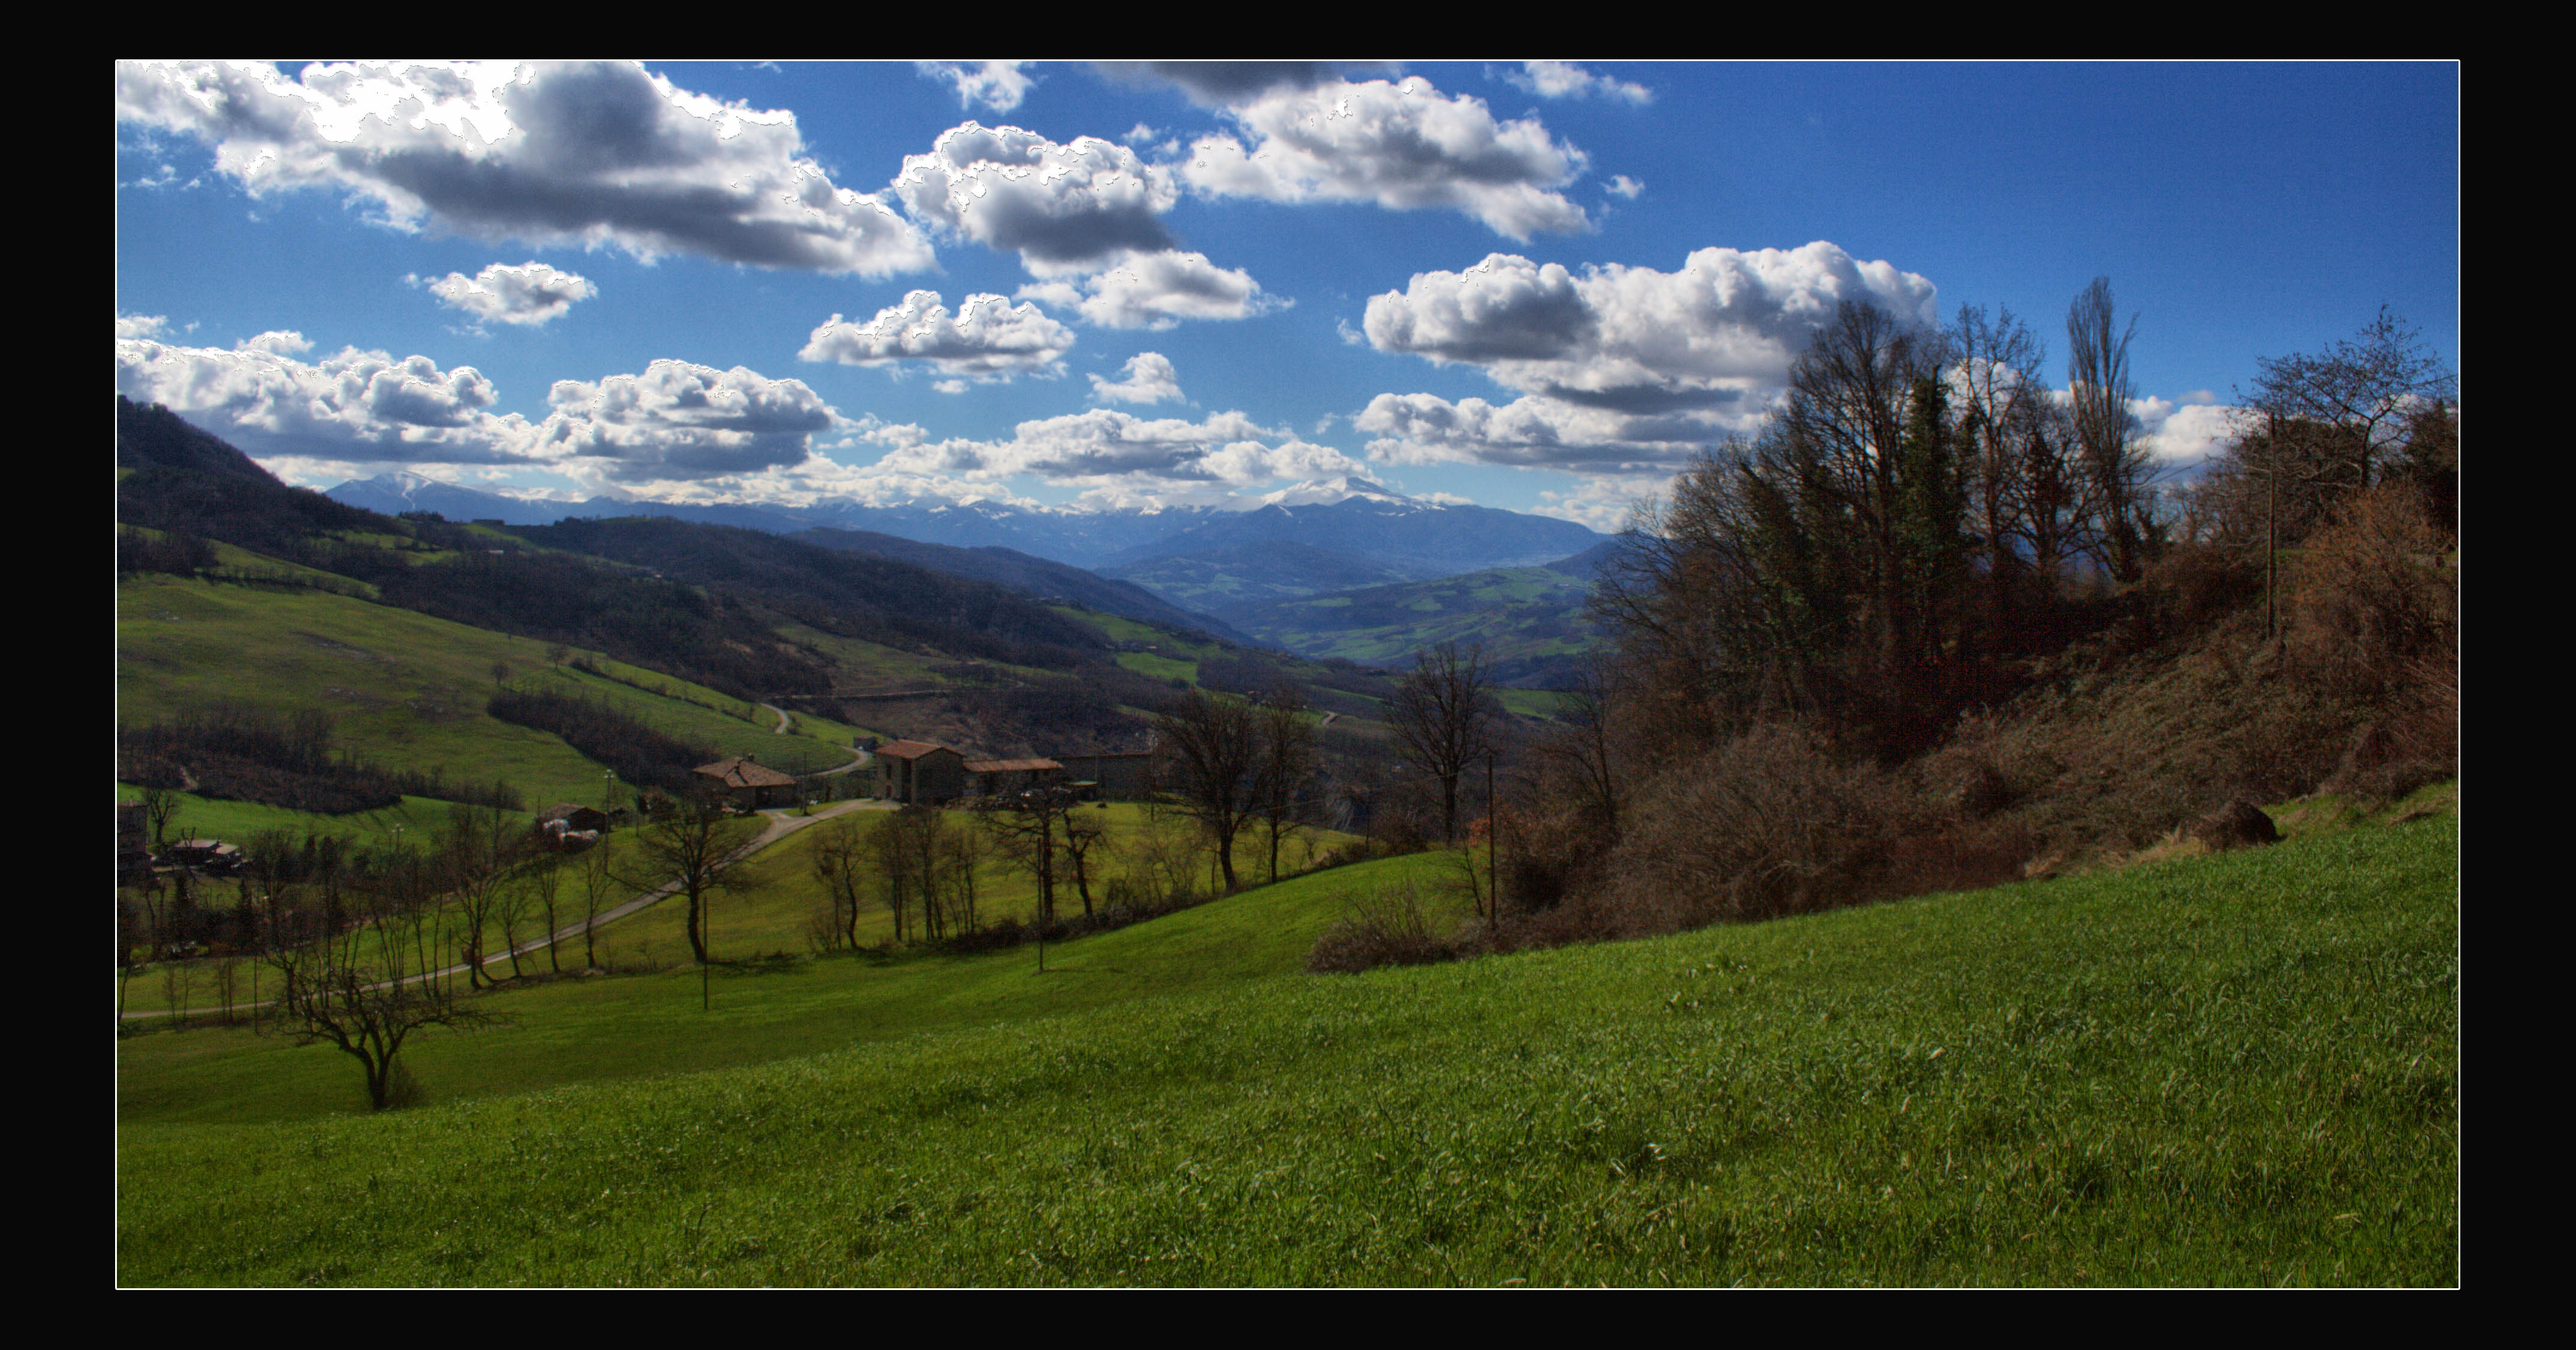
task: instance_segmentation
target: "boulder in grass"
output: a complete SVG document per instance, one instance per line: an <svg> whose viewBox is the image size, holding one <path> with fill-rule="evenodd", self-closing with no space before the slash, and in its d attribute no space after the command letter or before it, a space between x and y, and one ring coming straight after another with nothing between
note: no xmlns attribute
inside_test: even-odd
<svg viewBox="0 0 2576 1350"><path fill-rule="evenodd" d="M2239 797L2191 824L2189 834L2213 852L2244 846L2276 843L2282 838L2270 817L2258 806L2243 797Z"/></svg>

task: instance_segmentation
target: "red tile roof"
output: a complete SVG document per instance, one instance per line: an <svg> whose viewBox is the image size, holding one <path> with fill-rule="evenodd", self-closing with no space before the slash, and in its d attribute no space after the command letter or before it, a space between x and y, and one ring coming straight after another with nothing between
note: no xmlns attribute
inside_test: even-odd
<svg viewBox="0 0 2576 1350"><path fill-rule="evenodd" d="M881 745L875 752L879 756L907 760L912 760L933 752L961 753L949 747L935 743L909 740L898 740Z"/></svg>
<svg viewBox="0 0 2576 1350"><path fill-rule="evenodd" d="M694 773L714 777L728 787L762 787L793 786L796 780L792 776L759 765L749 756L729 758L695 768Z"/></svg>

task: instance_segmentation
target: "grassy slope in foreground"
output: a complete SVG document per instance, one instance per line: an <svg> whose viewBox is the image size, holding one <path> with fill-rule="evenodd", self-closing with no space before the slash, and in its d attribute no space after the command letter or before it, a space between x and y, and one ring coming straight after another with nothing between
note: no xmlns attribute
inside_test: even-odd
<svg viewBox="0 0 2576 1350"><path fill-rule="evenodd" d="M127 1126L120 1137L120 1278L129 1283L1794 1283L2452 1283L2457 1281L2457 819L2449 816L2205 859L1674 937L1339 979L1291 976L1079 1014L949 1030L756 1068L455 1104L398 1116L240 1127Z"/></svg>

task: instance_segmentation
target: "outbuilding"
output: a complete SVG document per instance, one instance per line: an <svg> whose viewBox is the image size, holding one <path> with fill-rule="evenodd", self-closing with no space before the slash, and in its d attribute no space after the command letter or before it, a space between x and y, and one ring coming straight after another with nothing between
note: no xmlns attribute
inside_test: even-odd
<svg viewBox="0 0 2576 1350"><path fill-rule="evenodd" d="M1064 766L1055 760L1043 758L966 761L962 768L972 779L974 792L987 797L1059 783L1064 778Z"/></svg>

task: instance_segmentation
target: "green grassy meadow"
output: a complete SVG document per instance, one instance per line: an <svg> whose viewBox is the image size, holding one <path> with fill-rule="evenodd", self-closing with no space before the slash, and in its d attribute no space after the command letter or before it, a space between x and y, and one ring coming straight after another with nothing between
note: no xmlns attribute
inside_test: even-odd
<svg viewBox="0 0 2576 1350"><path fill-rule="evenodd" d="M508 1026L425 1038L413 1053L430 1105L367 1116L355 1065L335 1052L216 1029L144 1035L119 1042L119 1281L128 1284L2456 1284L2458 1273L2458 816L2443 814L2398 825L2315 832L2276 847L1676 936L1332 978L1299 973L1306 945L1354 896L1437 868L1422 856L1323 872L1054 949L1044 976L1027 948L961 958L839 956L728 968L701 1014L694 971L562 981L486 996Z"/></svg>

